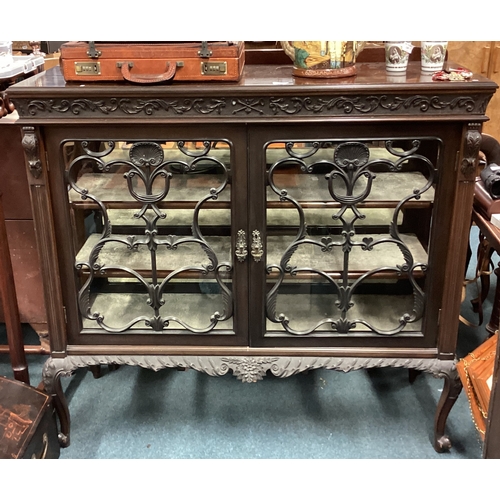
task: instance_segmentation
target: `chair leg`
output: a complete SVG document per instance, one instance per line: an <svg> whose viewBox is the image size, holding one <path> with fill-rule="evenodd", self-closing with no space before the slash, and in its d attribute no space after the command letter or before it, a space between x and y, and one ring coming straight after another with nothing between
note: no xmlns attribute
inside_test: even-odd
<svg viewBox="0 0 500 500"><path fill-rule="evenodd" d="M410 368L408 371L408 376L410 385L411 384L413 384L420 373L418 370Z"/></svg>
<svg viewBox="0 0 500 500"><path fill-rule="evenodd" d="M4 214L2 198L2 194L0 192L0 297L3 308L9 348L9 352L14 378L29 385L30 381L28 367L24 349L24 342L19 312L11 258L8 242Z"/></svg>
<svg viewBox="0 0 500 500"><path fill-rule="evenodd" d="M490 284L489 268L492 254L493 254L494 250L481 232L479 235L479 240L477 252L477 257L476 278L479 278L480 282L480 291L478 296L471 300L473 311L479 315L479 324L482 324L483 318L483 304L487 297L489 292Z"/></svg>
<svg viewBox="0 0 500 500"><path fill-rule="evenodd" d="M486 329L490 336L494 334L499 327L500 321L500 268L497 266L494 271L497 279L494 298L493 303L491 316L489 321L487 325L486 324Z"/></svg>
<svg viewBox="0 0 500 500"><path fill-rule="evenodd" d="M102 376L102 372L101 365L92 365L88 367L89 371L92 373L94 378L97 379L101 377ZM113 364L108 364L108 368L109 372L115 371L119 369L120 365L111 363Z"/></svg>
<svg viewBox="0 0 500 500"><path fill-rule="evenodd" d="M92 365L88 367L88 369L92 374L94 378L95 379L96 379L100 378L102 374L101 371L101 366L99 365Z"/></svg>

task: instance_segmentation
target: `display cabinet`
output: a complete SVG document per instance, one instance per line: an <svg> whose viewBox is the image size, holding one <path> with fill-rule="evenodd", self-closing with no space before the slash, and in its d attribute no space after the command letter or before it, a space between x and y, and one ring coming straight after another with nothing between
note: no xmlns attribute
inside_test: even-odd
<svg viewBox="0 0 500 500"><path fill-rule="evenodd" d="M350 370L390 366L428 372L444 379L444 389L436 410L434 446L439 452L451 446L445 431L446 419L461 388L455 367L455 348L477 156L486 109L497 85L480 76L466 82L435 82L420 73L420 64L411 62L405 77L390 77L381 63L358 63L355 77L333 81L292 78L291 66L247 65L240 82L146 86L107 84L68 85L55 68L12 87L9 94L19 112L41 257L50 331L51 355L44 368L44 383L55 398L61 421L61 442L69 444L69 415L59 379L81 367L103 364L129 364L155 369L182 367L220 376L231 371L244 382L256 382L269 372L282 378L312 369Z"/></svg>

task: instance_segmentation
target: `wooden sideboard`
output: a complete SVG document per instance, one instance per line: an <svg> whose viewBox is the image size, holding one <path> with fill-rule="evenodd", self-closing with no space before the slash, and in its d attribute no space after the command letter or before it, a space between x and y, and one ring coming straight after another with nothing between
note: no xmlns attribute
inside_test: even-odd
<svg viewBox="0 0 500 500"><path fill-rule="evenodd" d="M30 72L24 73L22 67L15 67L20 72L7 78L0 78L0 175L4 197L4 208L5 222L15 285L17 292L17 305L21 322L30 324L40 337L40 346L25 346L26 351L34 353L43 353L49 351L47 335L47 324L40 273L39 259L37 254L28 183L25 172L19 166L24 164L23 150L20 143L21 131L16 125L17 114L5 91L12 83L42 72L45 67L37 62L32 63L38 65ZM4 311L0 302L0 322L8 321L9 311ZM0 346L0 352L8 352L7 346Z"/></svg>
<svg viewBox="0 0 500 500"><path fill-rule="evenodd" d="M387 366L425 371L445 380L435 416L434 449L444 451L452 445L445 432L446 419L461 389L455 366L455 349L478 150L487 106L498 85L479 75L469 82L436 82L420 72L420 62L411 62L405 76L391 77L380 62L357 63L357 75L343 80L293 79L290 65L247 65L239 83L175 83L159 87L122 84L66 85L57 67L13 86L8 92L19 114L42 267L52 353L44 368L44 381L59 411L62 445L69 445L69 413L59 379L81 367L110 363L136 365L153 369L189 367L214 376L231 372L244 382L256 382L269 372L279 378L318 368L346 371Z"/></svg>

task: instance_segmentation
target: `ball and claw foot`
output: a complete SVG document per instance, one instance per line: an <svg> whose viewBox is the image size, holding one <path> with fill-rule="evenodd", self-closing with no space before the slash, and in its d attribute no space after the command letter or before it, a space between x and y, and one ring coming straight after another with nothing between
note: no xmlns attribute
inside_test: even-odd
<svg viewBox="0 0 500 500"><path fill-rule="evenodd" d="M58 434L58 441L61 448L65 448L69 446L70 443L69 436L61 432L59 433Z"/></svg>
<svg viewBox="0 0 500 500"><path fill-rule="evenodd" d="M452 446L451 441L447 435L440 436L442 437L436 439L434 446L435 450L439 453L442 453L450 450Z"/></svg>

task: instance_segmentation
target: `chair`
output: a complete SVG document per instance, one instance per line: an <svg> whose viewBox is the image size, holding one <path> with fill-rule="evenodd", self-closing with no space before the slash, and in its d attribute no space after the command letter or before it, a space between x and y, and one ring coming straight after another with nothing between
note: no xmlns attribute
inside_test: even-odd
<svg viewBox="0 0 500 500"><path fill-rule="evenodd" d="M495 251L500 254L500 229L490 222L491 214L500 213L500 198L492 197L491 177L489 184L484 182L486 175L482 175L476 179L475 192L472 214L472 221L479 229L480 233L479 238L477 271L481 285L480 295L472 302L475 310L480 313L480 320L482 320L482 305L488 294L490 284L489 271L492 255ZM500 385L498 381L500 370L500 342L496 348L496 354L491 381L491 391L489 397L486 427L484 439L483 458L500 458ZM500 143L490 135L482 134L481 151L484 155L487 168L494 174L494 168L500 165ZM500 267L496 266L494 270L496 277L496 286L491 316L485 328L491 337L499 328L500 320ZM499 173L493 180L498 183L495 188L500 188L500 168Z"/></svg>

